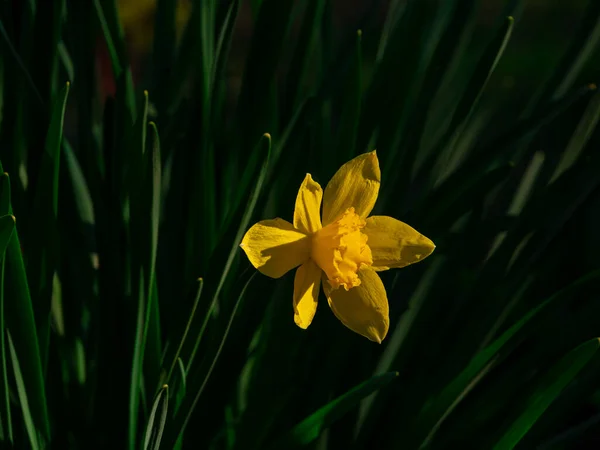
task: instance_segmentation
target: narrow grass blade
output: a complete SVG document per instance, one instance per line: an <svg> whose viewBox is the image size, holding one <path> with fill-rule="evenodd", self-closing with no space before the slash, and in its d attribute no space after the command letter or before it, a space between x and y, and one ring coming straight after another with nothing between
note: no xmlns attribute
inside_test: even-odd
<svg viewBox="0 0 600 450"><path fill-rule="evenodd" d="M36 218L37 226L51 219L42 215L50 213L56 218L58 211L58 195L60 167L60 152L62 144L64 118L67 100L70 88L70 82L67 82L61 92L61 93L52 109L51 120L45 143L45 151L40 170L39 183L36 197L38 212L41 215ZM45 204L53 208L49 211L43 209Z"/></svg>
<svg viewBox="0 0 600 450"><path fill-rule="evenodd" d="M44 448L44 445L39 440L38 432L35 426L34 420L29 405L28 396L28 392L25 381L22 374L20 365L16 350L9 330L7 328L7 340L10 352L12 365L14 373L18 397L21 408L29 442L33 450L40 450Z"/></svg>
<svg viewBox="0 0 600 450"><path fill-rule="evenodd" d="M177 358L177 373L179 377L176 384L177 388L174 394L175 399L174 414L175 415L177 414L187 392L187 377L186 373L185 366L181 358Z"/></svg>
<svg viewBox="0 0 600 450"><path fill-rule="evenodd" d="M158 393L155 399L149 418L146 430L143 449L146 450L159 450L166 422L168 410L168 401L169 397L168 390L168 385L165 384ZM160 417L157 417L157 413L159 413Z"/></svg>
<svg viewBox="0 0 600 450"><path fill-rule="evenodd" d="M487 84L501 57L510 39L512 32L514 21L513 17L509 16L494 38L488 46L478 64L454 113L446 135L441 139L447 147L446 158L441 158L439 163L438 170L440 174L437 183L441 182L445 178L453 171L460 161L461 155L454 153L454 148L471 116L475 110Z"/></svg>
<svg viewBox="0 0 600 450"><path fill-rule="evenodd" d="M155 123L149 123L152 130L152 150L142 154L143 166L141 189L138 194L139 209L134 210L137 217L144 218L145 225L136 221L131 223L138 228L133 231L139 233L141 239L137 241L138 247L135 251L139 253L136 259L140 263L139 269L138 308L136 338L134 350L130 396L130 406L129 445L131 449L135 448L137 429L139 399L146 346L151 318L155 288L155 272L160 211L161 175L161 168L160 145L158 133ZM146 378L151 378L155 383L158 379L159 373L153 374L146 373ZM142 135L142 142L145 142L145 131ZM150 385L154 386L151 381ZM150 218L149 222L146 218Z"/></svg>
<svg viewBox="0 0 600 450"><path fill-rule="evenodd" d="M231 328L237 310L245 296L246 292L256 273L248 270L241 276L248 279L245 281L237 282L238 286L243 286L237 297L236 302L231 313L222 338L206 374L192 401L184 401L181 414L178 415L171 440L170 444L174 444L177 440L181 439L194 411L216 365L224 346Z"/></svg>
<svg viewBox="0 0 600 450"><path fill-rule="evenodd" d="M13 438L12 419L9 389L6 342L5 339L5 301L4 295L5 291L5 267L6 259L3 251L0 255L0 346L0 404L1 440L13 443Z"/></svg>
<svg viewBox="0 0 600 450"><path fill-rule="evenodd" d="M385 386L395 379L399 375L395 372L388 372L374 377L362 383L318 410L298 424L272 446L273 449L285 448L290 449L300 447L308 444L318 438L321 433L344 414L358 405L362 399Z"/></svg>
<svg viewBox="0 0 600 450"><path fill-rule="evenodd" d="M592 58L600 40L600 4L594 0L589 0L588 5L582 16L582 23L576 29L575 34L565 52L561 62L544 88L544 94L541 99L547 98L554 100L558 99L566 95L580 75L582 70L591 57ZM539 106L544 107L543 101Z"/></svg>
<svg viewBox="0 0 600 450"><path fill-rule="evenodd" d="M450 19L438 42L423 78L418 99L413 112L410 117L406 136L400 144L398 161L401 161L400 167L392 172L392 178L396 178L400 185L398 189L402 192L408 192L413 167L418 155L423 152L424 131L430 115L436 109L435 100L440 96L439 92L447 78L452 78L453 63L464 53L467 39L473 26L472 18L476 9L477 0L455 1L449 14Z"/></svg>
<svg viewBox="0 0 600 450"><path fill-rule="evenodd" d="M15 339L14 343L16 350L20 356L21 373L26 387L33 417L38 429L42 431L44 437L48 440L50 435L50 430L46 400L42 367L36 328L26 274L17 232L16 231L10 240L6 255L5 290L5 305L6 315L5 327L12 330Z"/></svg>
<svg viewBox="0 0 600 450"><path fill-rule="evenodd" d="M496 450L513 449L555 399L560 395L563 390L596 355L600 347L600 339L596 338L584 343L572 350L553 366L550 370L540 381L537 387L527 400L524 408L509 428L498 441L493 448Z"/></svg>
<svg viewBox="0 0 600 450"><path fill-rule="evenodd" d="M313 49L316 43L319 30L322 20L326 2L323 0L309 0L306 9L299 35L290 65L287 80L286 97L288 102L288 111L294 111L301 101L303 96L302 88L306 85L306 80L307 70L310 66L310 59L313 54Z"/></svg>
<svg viewBox="0 0 600 450"><path fill-rule="evenodd" d="M78 213L82 223L91 225L95 223L94 210L94 206L89 188L80 165L74 152L69 143L65 140L63 143L66 165L66 169L70 176L73 187L73 192Z"/></svg>
<svg viewBox="0 0 600 450"><path fill-rule="evenodd" d="M31 76L25 64L20 56L18 52L13 45L7 33L2 20L0 20L0 32L11 54L15 60L18 66L21 71L24 78L31 89L35 95L40 104L45 103Z"/></svg>
<svg viewBox="0 0 600 450"><path fill-rule="evenodd" d="M170 383L171 377L175 368L178 363L182 364L180 357L180 355L184 346L196 313L197 308L200 300L204 284L204 280L199 277L197 291L190 315L177 349L173 358L171 365L168 370L165 380L165 383ZM185 369L183 373L185 376Z"/></svg>
<svg viewBox="0 0 600 450"><path fill-rule="evenodd" d="M597 90L592 98L570 140L550 180L550 184L554 181L566 170L574 164L589 140L595 130L600 117L600 90Z"/></svg>
<svg viewBox="0 0 600 450"><path fill-rule="evenodd" d="M234 31L240 7L241 0L231 0L227 10L221 30L218 37L215 53L215 57L213 65L212 82L212 91L215 92L217 83L223 75L228 61L229 52ZM213 104L212 110L214 111L218 110L217 105ZM216 97L213 97L213 101L216 102Z"/></svg>

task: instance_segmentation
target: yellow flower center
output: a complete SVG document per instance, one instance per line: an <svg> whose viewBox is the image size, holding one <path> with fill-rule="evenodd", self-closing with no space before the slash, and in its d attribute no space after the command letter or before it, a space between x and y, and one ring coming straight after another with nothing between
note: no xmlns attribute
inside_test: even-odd
<svg viewBox="0 0 600 450"><path fill-rule="evenodd" d="M357 272L362 265L373 265L371 250L367 244L367 236L360 230L367 224L355 211L353 207L346 210L337 220L317 231L313 236L312 241L311 258L326 274L331 286L335 289L341 286L348 290L361 284Z"/></svg>

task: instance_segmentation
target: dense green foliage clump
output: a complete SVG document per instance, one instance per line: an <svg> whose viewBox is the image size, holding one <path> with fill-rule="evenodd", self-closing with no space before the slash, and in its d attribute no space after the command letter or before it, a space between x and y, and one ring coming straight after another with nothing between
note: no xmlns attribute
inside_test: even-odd
<svg viewBox="0 0 600 450"><path fill-rule="evenodd" d="M141 65L132 65L115 0L27 0L0 2L0 215L0 447L43 449L293 449L430 449L592 448L600 432L600 296L600 175L600 95L594 86L600 25L600 2L569 2L577 13L566 44L524 55L518 33L534 24L538 2L449 0L371 1L357 24L335 26L335 2L324 0L253 0L249 9L241 0L194 0L185 29L178 33L174 0L157 0L152 49ZM298 186L308 171L323 185L340 165L356 155L375 149L382 164L382 186L375 210L411 224L437 244L436 252L422 264L382 274L390 302L391 331L380 346L344 329L328 311L321 311L306 332L293 325L291 274L274 281L255 272L238 248L243 234L254 221L279 216L290 220ZM238 81L239 39L234 38L243 14L251 14L253 32Z"/></svg>

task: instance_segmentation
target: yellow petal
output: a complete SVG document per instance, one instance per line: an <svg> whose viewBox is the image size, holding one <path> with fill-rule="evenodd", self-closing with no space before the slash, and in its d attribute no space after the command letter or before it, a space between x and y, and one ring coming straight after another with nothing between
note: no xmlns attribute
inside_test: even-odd
<svg viewBox="0 0 600 450"><path fill-rule="evenodd" d="M432 253L435 247L433 242L408 225L396 219L386 216L372 216L367 219L366 226L363 231L368 237L367 243L371 250L373 261L372 267L376 270L386 270L390 268L400 268L421 261Z"/></svg>
<svg viewBox="0 0 600 450"><path fill-rule="evenodd" d="M373 208L378 195L381 178L379 163L375 151L358 156L346 163L340 168L329 182L324 192L323 213L323 227L335 220L349 208L354 207L356 213L362 218L366 218Z"/></svg>
<svg viewBox="0 0 600 450"><path fill-rule="evenodd" d="M361 281L360 285L347 291L342 288L332 289L328 281L323 279L323 287L329 304L336 317L346 326L355 332L375 342L381 343L386 336L389 328L389 310L387 296L383 283L375 271L368 267L362 267L358 273Z"/></svg>
<svg viewBox="0 0 600 450"><path fill-rule="evenodd" d="M320 211L320 207L323 194L321 186L313 180L310 174L307 174L299 189L296 201L293 222L295 228L306 233L313 233L321 228Z"/></svg>
<svg viewBox="0 0 600 450"><path fill-rule="evenodd" d="M245 235L240 246L246 254L252 265L262 273L273 278L278 278L282 276L288 271L300 265L309 258L310 248L310 241L308 236L294 229L292 224L280 218L259 222L251 227Z"/></svg>
<svg viewBox="0 0 600 450"><path fill-rule="evenodd" d="M295 323L301 328L306 329L311 323L316 312L319 292L320 290L321 270L313 261L309 259L297 269L294 281L294 294L293 298L294 316Z"/></svg>

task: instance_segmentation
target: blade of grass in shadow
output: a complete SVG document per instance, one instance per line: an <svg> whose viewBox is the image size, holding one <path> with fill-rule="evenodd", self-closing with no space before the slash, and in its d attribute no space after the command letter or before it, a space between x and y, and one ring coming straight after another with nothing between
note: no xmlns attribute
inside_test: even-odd
<svg viewBox="0 0 600 450"><path fill-rule="evenodd" d="M309 69L310 65L311 56L313 56L314 47L317 42L317 38L326 2L323 0L308 0L302 24L287 76L285 96L288 103L286 116L291 116L290 112L295 110L300 104L304 96L302 90L306 83L307 70Z"/></svg>
<svg viewBox="0 0 600 450"><path fill-rule="evenodd" d="M237 310L242 300L245 296L246 291L256 274L256 271L247 270L242 275L242 280L238 280L236 286L243 286L241 290L237 296L237 300L234 306L222 338L206 374L202 382L193 399L189 398L185 399L182 405L182 412L176 417L175 421L174 432L168 441L171 447L182 437L191 417L193 412L196 407L206 385L216 365L232 325Z"/></svg>
<svg viewBox="0 0 600 450"><path fill-rule="evenodd" d="M168 410L168 400L169 396L168 391L168 385L164 384L158 393L155 399L148 421L145 434L143 450L159 450L166 422ZM157 418L157 414L160 406L160 417Z"/></svg>
<svg viewBox="0 0 600 450"><path fill-rule="evenodd" d="M190 315L182 336L165 378L165 383L169 384L175 368L178 363L181 363L180 355L184 346L196 313L197 308L200 300L204 284L203 278L198 278L198 284L197 291Z"/></svg>
<svg viewBox="0 0 600 450"><path fill-rule="evenodd" d="M446 78L452 76L451 66L463 53L467 44L467 38L471 33L474 23L473 18L478 1L474 0L455 2L451 12L452 16L438 42L430 62L424 74L419 96L407 127L407 131L403 139L399 144L398 168L392 172L392 183L395 179L401 185L396 189L400 192L409 192L409 185L412 175L413 167L418 154L422 151L422 142L424 130L432 108L435 104L436 97ZM405 198L401 203L407 203Z"/></svg>
<svg viewBox="0 0 600 450"><path fill-rule="evenodd" d="M5 227L11 228L10 235L6 240L6 245L0 248L0 336L0 414L2 441L8 441L11 445L13 441L12 419L11 415L7 363L7 354L5 338L5 295L5 268L6 260L5 255L9 240L12 236L14 228L14 219L12 222L12 226L5 220L0 219L0 223ZM6 173L0 175L0 216L4 216L10 214L10 182L8 174ZM6 235L6 229L2 232Z"/></svg>
<svg viewBox="0 0 600 450"><path fill-rule="evenodd" d="M600 91L597 90L593 96L570 140L565 150L562 155L560 160L549 182L551 183L557 179L563 172L573 165L581 153L593 133L600 118Z"/></svg>
<svg viewBox="0 0 600 450"><path fill-rule="evenodd" d="M144 172L142 176L141 190L139 199L140 209L135 212L146 221L146 227L140 227L135 230L144 239L138 242L141 247L137 249L141 258L140 265L140 279L136 337L133 360L132 375L130 391L130 405L129 448L134 449L136 443L139 396L142 380L142 371L144 364L144 357L151 319L154 295L156 255L157 251L160 208L161 172L160 142L155 124L151 122L149 126L152 130L152 149L142 154ZM151 376L147 372L146 377Z"/></svg>
<svg viewBox="0 0 600 450"><path fill-rule="evenodd" d="M15 217L11 215L5 215L0 217L0 258L4 259L5 252L7 248L14 231L15 227Z"/></svg>
<svg viewBox="0 0 600 450"><path fill-rule="evenodd" d="M5 301L5 328L11 329L16 338L14 342L17 351L21 356L20 365L22 378L27 391L33 419L45 440L49 440L50 432L42 366L41 361L37 334L30 295L17 231L15 230L7 249L5 260Z"/></svg>
<svg viewBox="0 0 600 450"><path fill-rule="evenodd" d="M7 357L5 337L4 302L4 285L5 263L4 252L1 253L0 260L0 334L0 365L0 414L1 428L0 426L1 435L0 440L4 442L8 441L12 446L13 442L13 435L9 387L7 364Z"/></svg>
<svg viewBox="0 0 600 450"><path fill-rule="evenodd" d="M350 410L356 407L362 399L385 386L391 382L398 376L398 372L388 372L374 377L362 383L336 399L321 408L296 425L287 433L276 441L270 448L275 449L283 448L288 449L297 448L309 444L319 437L322 431L324 430Z"/></svg>
<svg viewBox="0 0 600 450"><path fill-rule="evenodd" d="M532 394L527 400L524 408L508 429L497 442L493 448L496 450L513 449L555 399L563 390L596 355L600 346L600 339L596 338L584 343L572 350L559 361L545 374Z"/></svg>
<svg viewBox="0 0 600 450"><path fill-rule="evenodd" d="M21 369L13 341L9 330L7 328L7 340L10 352L12 365L16 384L18 397L21 408L29 442L33 450L42 450L46 445L39 441L38 431L35 426L31 411L29 405L28 396L28 392L25 381L22 374Z"/></svg>
<svg viewBox="0 0 600 450"><path fill-rule="evenodd" d="M67 100L71 84L67 82L61 92L57 97L52 109L50 125L47 133L36 187L34 205L28 230L29 239L28 243L28 274L31 281L32 297L38 330L43 367L46 363L50 333L50 311L52 284L54 273L58 265L58 231L57 224L58 210L60 166L64 119Z"/></svg>

